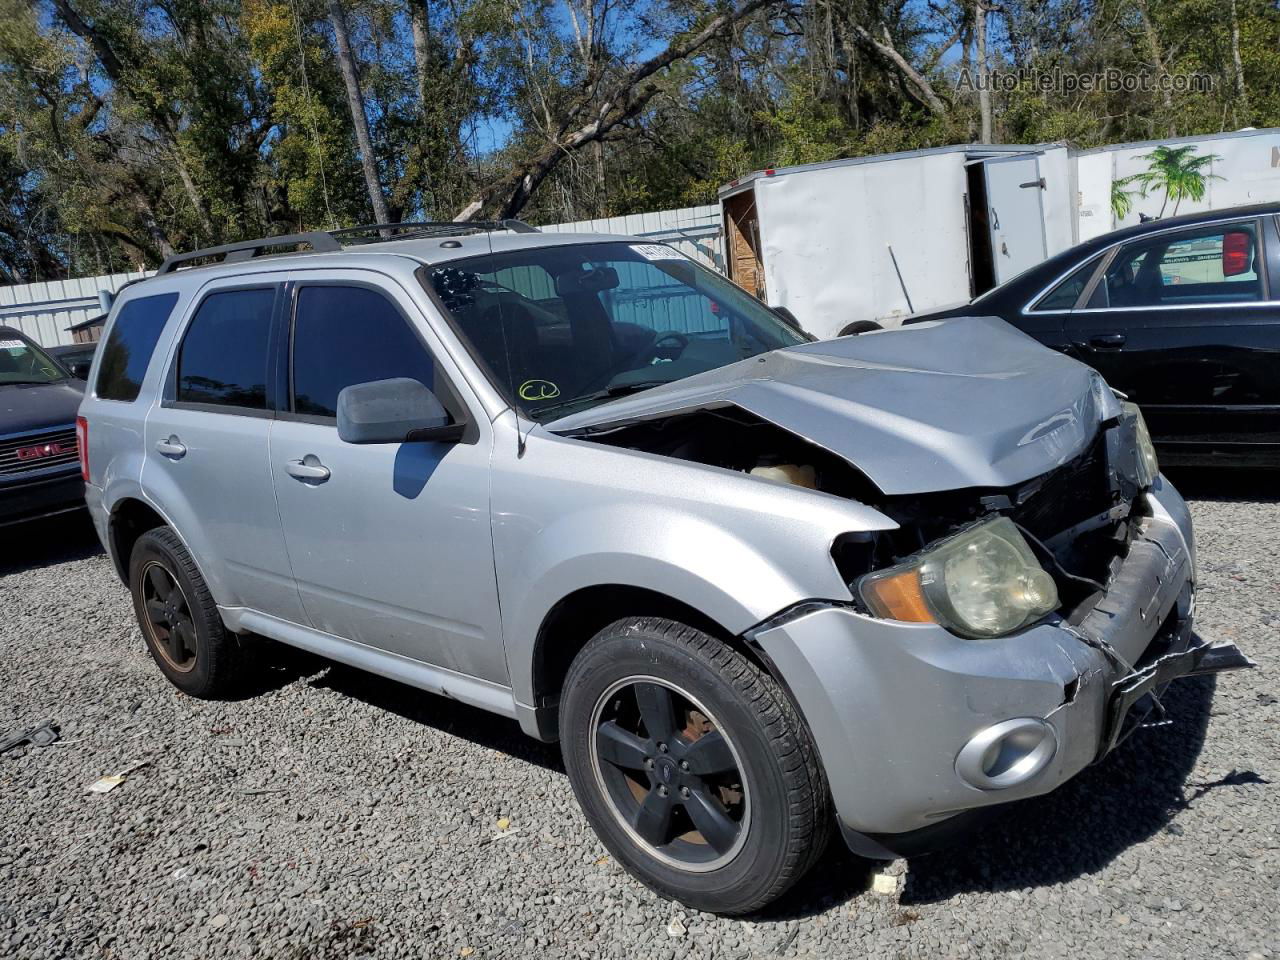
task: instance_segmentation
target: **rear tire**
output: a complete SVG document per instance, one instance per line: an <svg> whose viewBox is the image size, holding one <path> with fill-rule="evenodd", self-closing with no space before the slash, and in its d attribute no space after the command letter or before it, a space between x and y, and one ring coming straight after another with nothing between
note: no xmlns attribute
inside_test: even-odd
<svg viewBox="0 0 1280 960"><path fill-rule="evenodd" d="M614 857L652 890L695 908L721 915L759 911L799 880L826 848L833 821L827 784L808 731L777 681L741 654L701 630L660 618L629 618L615 622L598 633L574 659L564 685L560 724L563 756L574 790L590 823Z"/></svg>
<svg viewBox="0 0 1280 960"><path fill-rule="evenodd" d="M148 650L164 675L181 691L198 698L213 699L233 692L239 682L242 653L238 639L226 630L213 599L192 557L172 529L163 526L145 532L135 543L130 559L129 582L136 615Z"/></svg>
<svg viewBox="0 0 1280 960"><path fill-rule="evenodd" d="M843 327L836 336L840 337L876 331L884 329L882 325L874 321L861 320L852 322Z"/></svg>

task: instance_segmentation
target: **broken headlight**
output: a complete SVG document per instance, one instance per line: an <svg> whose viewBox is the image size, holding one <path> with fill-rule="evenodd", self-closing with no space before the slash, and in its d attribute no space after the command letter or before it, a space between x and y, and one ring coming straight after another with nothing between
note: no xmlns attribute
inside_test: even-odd
<svg viewBox="0 0 1280 960"><path fill-rule="evenodd" d="M1004 516L982 522L940 542L901 565L864 575L857 583L858 595L875 616L910 622L934 622L959 635L975 638L996 637L1017 630L1056 608L1059 603L1056 584L1040 564L1015 525Z"/></svg>
<svg viewBox="0 0 1280 960"><path fill-rule="evenodd" d="M1112 389L1098 373L1094 372L1091 375L1091 389L1099 422L1106 422L1118 418L1123 412L1122 400Z"/></svg>
<svg viewBox="0 0 1280 960"><path fill-rule="evenodd" d="M1134 403L1126 402L1124 406L1125 412L1135 418L1137 453L1137 480L1140 487L1145 488L1151 486L1160 473L1155 447L1140 409Z"/></svg>

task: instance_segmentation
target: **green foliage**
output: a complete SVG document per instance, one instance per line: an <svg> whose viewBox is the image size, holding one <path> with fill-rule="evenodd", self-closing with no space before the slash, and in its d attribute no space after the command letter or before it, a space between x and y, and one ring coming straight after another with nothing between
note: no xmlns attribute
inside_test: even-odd
<svg viewBox="0 0 1280 960"><path fill-rule="evenodd" d="M1158 216L1162 217L1170 199L1174 202L1173 215L1177 213L1178 207L1183 199L1202 200L1210 179L1224 179L1216 174L1205 173L1205 168L1223 158L1215 154L1197 155L1195 145L1185 145L1178 147L1159 146L1141 158L1149 161L1149 170L1121 179L1120 183L1124 186L1135 184L1144 199L1153 188L1163 191L1164 199Z"/></svg>
<svg viewBox="0 0 1280 960"><path fill-rule="evenodd" d="M449 0L343 0L381 188L394 218L450 218L477 199L484 214L513 205L529 220L553 223L715 201L719 187L750 170L974 141L979 131L977 95L956 85L958 70L976 61L973 0L774 0L628 87L628 73L669 44L678 44L746 0ZM325 0L0 0L0 283L152 265L169 251L267 233L369 221L372 215ZM993 92L994 139L1001 142L1065 141L1080 147L1280 124L1280 10L1272 0L1235 0L1237 45L1226 0L1003 0L987 14L989 66L1005 71L1095 73L1204 78L1194 89L1166 92L1155 86L1134 91L1044 89L1031 82ZM1112 211L1122 217L1136 196L1158 191L1166 208L1203 197L1213 160L1176 148L1153 151L1150 170L1115 186ZM578 135L606 118L609 130L597 137Z"/></svg>
<svg viewBox="0 0 1280 960"><path fill-rule="evenodd" d="M1123 178L1112 181L1110 193L1110 205L1113 216L1116 221L1122 220L1131 212L1133 201L1133 191L1127 189L1129 178Z"/></svg>

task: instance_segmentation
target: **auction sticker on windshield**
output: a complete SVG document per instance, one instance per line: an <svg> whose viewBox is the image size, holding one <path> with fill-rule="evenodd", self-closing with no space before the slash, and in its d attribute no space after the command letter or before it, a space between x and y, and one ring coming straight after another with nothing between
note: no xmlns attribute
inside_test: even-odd
<svg viewBox="0 0 1280 960"><path fill-rule="evenodd" d="M662 244L634 244L632 249L650 261L659 260L681 260L685 259L684 255L670 247Z"/></svg>
<svg viewBox="0 0 1280 960"><path fill-rule="evenodd" d="M24 349L26 345L23 341L17 340L0 340L0 349L15 350Z"/></svg>

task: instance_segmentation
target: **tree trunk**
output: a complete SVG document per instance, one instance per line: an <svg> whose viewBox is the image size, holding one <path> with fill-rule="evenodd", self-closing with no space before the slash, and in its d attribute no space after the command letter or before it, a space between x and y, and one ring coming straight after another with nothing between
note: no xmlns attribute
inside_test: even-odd
<svg viewBox="0 0 1280 960"><path fill-rule="evenodd" d="M408 4L413 44L415 71L420 114L426 114L426 100L429 83L429 72L431 63L429 31L428 0L408 0Z"/></svg>
<svg viewBox="0 0 1280 960"><path fill-rule="evenodd" d="M1169 75L1165 59L1165 54L1152 18L1147 0L1134 0L1143 23L1144 32L1158 75L1161 79L1163 105L1169 113L1168 136L1176 136L1176 125L1172 116L1173 102L1168 79Z"/></svg>
<svg viewBox="0 0 1280 960"><path fill-rule="evenodd" d="M777 0L747 0L739 8L715 16L697 33L673 41L666 49L625 73L601 96L587 95L565 108L558 119L563 133L555 137L532 158L486 186L454 216L455 221L471 221L488 208L494 208L498 219L516 217L541 184L564 158L591 144L604 139L640 114L662 88L650 78L666 67L687 58L749 15L762 8L776 5ZM571 125L583 116L592 116L592 120L575 128Z"/></svg>
<svg viewBox="0 0 1280 960"><path fill-rule="evenodd" d="M987 53L987 8L982 0L975 0L974 9L976 60L976 67L978 83L978 96L981 122L980 143L993 143L993 124L989 69Z"/></svg>
<svg viewBox="0 0 1280 960"><path fill-rule="evenodd" d="M935 114L944 114L947 109L946 105L936 93L926 78L909 63L893 44L886 28L883 32L883 39L878 39L860 24L854 24L854 30L857 36L883 57L891 62L904 76L916 92L916 96Z"/></svg>
<svg viewBox="0 0 1280 960"><path fill-rule="evenodd" d="M1240 31L1237 6L1237 0L1230 0L1231 40L1231 47L1235 77L1235 84L1236 94L1240 102L1240 112L1247 122L1249 112L1248 100L1245 85L1244 74L1240 49Z"/></svg>
<svg viewBox="0 0 1280 960"><path fill-rule="evenodd" d="M368 122L350 43L346 20L340 0L328 0L329 19L335 35L339 64L346 89L349 108L355 132L364 177L371 202L375 221L380 224L391 222L381 185L371 142Z"/></svg>

